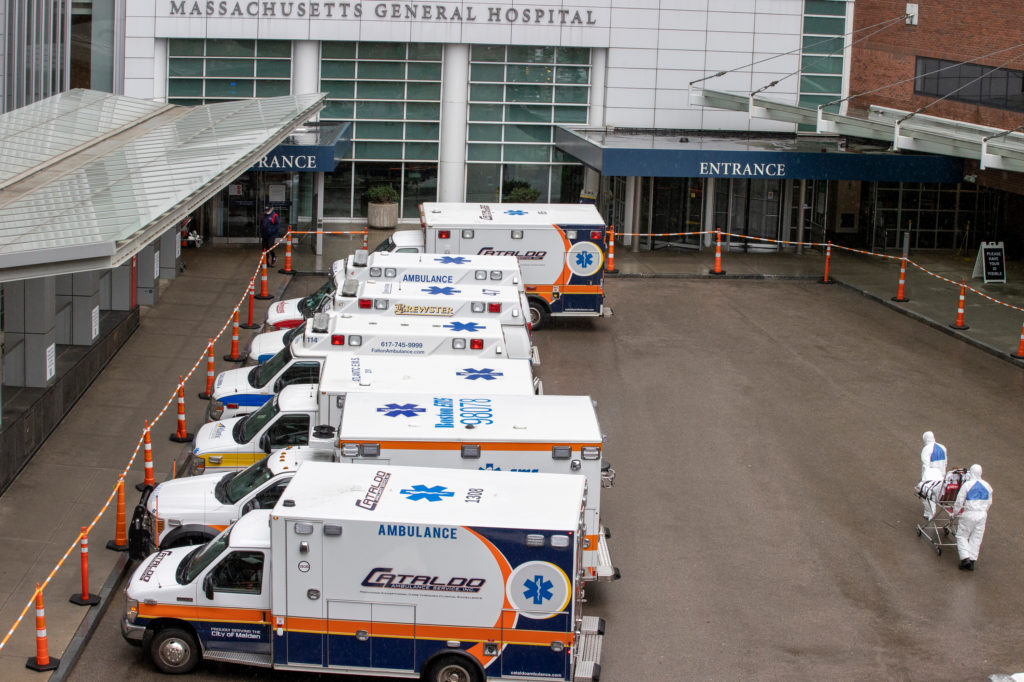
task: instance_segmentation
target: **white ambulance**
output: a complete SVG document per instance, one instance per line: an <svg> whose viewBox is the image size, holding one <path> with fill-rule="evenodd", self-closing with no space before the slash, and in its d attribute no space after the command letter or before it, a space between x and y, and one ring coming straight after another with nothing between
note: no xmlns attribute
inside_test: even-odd
<svg viewBox="0 0 1024 682"><path fill-rule="evenodd" d="M297 327L305 320L324 309L329 304L344 279L339 280L336 274L332 272L323 285L311 294L303 297L276 302L269 306L266 317L266 326L272 330L285 330Z"/></svg>
<svg viewBox="0 0 1024 682"><path fill-rule="evenodd" d="M484 285L499 285L516 287L523 292L524 288L518 260L513 256L476 256L415 253L380 252L368 253L363 249L334 264L341 263L344 270L344 278L365 281L397 282L404 284L426 284L455 285L473 283Z"/></svg>
<svg viewBox="0 0 1024 682"><path fill-rule="evenodd" d="M530 342L528 331L523 327L507 327L490 320L452 319L444 321L341 314L329 315L320 313L305 323L303 335L292 335L291 345L257 367L244 367L223 371L216 378L206 415L208 421L251 413L286 385L315 383L319 381L324 358L333 354L391 357L449 356L463 363L481 360L513 359L539 362L539 355Z"/></svg>
<svg viewBox="0 0 1024 682"><path fill-rule="evenodd" d="M158 550L205 543L246 513L258 509L272 509L302 462L311 461L335 462L335 452L329 448L320 451L309 448L286 448L280 452L265 457L246 469L217 476L195 476L172 479L158 484L155 488L145 487L128 528L128 552L132 559L139 560Z"/></svg>
<svg viewBox="0 0 1024 682"><path fill-rule="evenodd" d="M496 285L463 284L459 285L428 285L367 280L359 283L356 291L347 288L336 293L331 311L335 313L368 314L410 317L469 317L499 320L505 326L525 326L528 302L524 293L515 287Z"/></svg>
<svg viewBox="0 0 1024 682"><path fill-rule="evenodd" d="M382 461L402 465L535 473L564 473L585 476L590 490L586 509L585 580L618 580L619 572L611 560L607 534L600 517L601 488L614 485L615 472L603 456L603 438L593 404L589 396L535 395L473 395L439 391L419 394L349 393L338 421L329 422L337 428L338 461L369 464Z"/></svg>
<svg viewBox="0 0 1024 682"><path fill-rule="evenodd" d="M388 466L347 468L313 462L302 465L274 509L250 512L205 545L162 550L140 563L127 583L121 629L124 639L147 650L156 666L167 673L187 673L203 659L312 673L364 673L439 682L509 679L584 682L599 679L604 622L583 614L581 512L588 492L581 477L541 474L528 478L519 475Z"/></svg>
<svg viewBox="0 0 1024 682"><path fill-rule="evenodd" d="M599 316L611 313L604 305L604 274L606 262L606 241L608 229L594 205L578 204L517 204L443 203L429 202L421 205L421 231L397 231L376 249L410 252L415 250L448 255L510 255L518 258L529 303L530 321L535 330L546 324L550 316Z"/></svg>
<svg viewBox="0 0 1024 682"><path fill-rule="evenodd" d="M315 384L294 384L285 386L254 411L244 416L228 418L205 424L195 434L193 453L185 470L190 474L215 473L247 467L263 456L286 447L319 443L325 447L331 446L331 436L317 437L317 432L327 428L333 434L334 427L340 422L346 400L356 393L378 392L387 386L387 380L372 380L361 372L362 360L360 356L342 355L322 386ZM418 383L403 375L393 376L392 387L407 388L414 382L413 390L452 389L456 392L485 391L489 394L532 395L540 386L534 379L529 364L524 361L484 362L482 357L461 363L451 363L444 374L435 374L436 383Z"/></svg>
<svg viewBox="0 0 1024 682"><path fill-rule="evenodd" d="M364 250L360 250L332 264L332 273L325 284L315 292L305 297L280 301L268 307L266 323L272 330L282 330L294 327L317 312L326 309L330 299L343 286L346 279L358 281L375 281L446 286L471 283L493 286L512 286L524 291L518 260L511 256L456 256L437 254L401 254L388 252L369 254Z"/></svg>

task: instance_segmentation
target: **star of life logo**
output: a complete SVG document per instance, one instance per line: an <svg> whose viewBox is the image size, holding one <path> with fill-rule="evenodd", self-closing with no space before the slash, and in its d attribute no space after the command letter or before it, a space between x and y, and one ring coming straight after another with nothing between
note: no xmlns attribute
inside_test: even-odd
<svg viewBox="0 0 1024 682"><path fill-rule="evenodd" d="M457 371L457 376L464 377L469 381L480 379L487 381L493 380L504 375L502 373L489 368L476 369L472 368L466 368L460 371Z"/></svg>
<svg viewBox="0 0 1024 682"><path fill-rule="evenodd" d="M578 252L576 255L576 265L582 269L589 269L592 265L594 261L593 254L588 252Z"/></svg>
<svg viewBox="0 0 1024 682"><path fill-rule="evenodd" d="M397 417L401 416L410 417L414 417L422 413L426 412L426 408L420 407L412 403L401 404L393 403L389 403L384 406L377 408L377 413L382 413L388 417Z"/></svg>
<svg viewBox="0 0 1024 682"><path fill-rule="evenodd" d="M470 259L463 256L442 256L433 260L441 264L448 264L461 265L471 263Z"/></svg>
<svg viewBox="0 0 1024 682"><path fill-rule="evenodd" d="M442 325L444 327L456 332L475 332L483 330L485 326L477 322L464 322L454 321L450 323Z"/></svg>
<svg viewBox="0 0 1024 682"><path fill-rule="evenodd" d="M431 502L440 502L444 498L449 498L454 497L454 491L447 490L445 486L438 485L429 487L422 484L418 484L405 489L400 490L400 494L405 495L411 501L416 501L425 500Z"/></svg>
<svg viewBox="0 0 1024 682"><path fill-rule="evenodd" d="M420 290L429 295L438 295L451 296L462 291L450 286L443 287L439 286L432 286Z"/></svg>
<svg viewBox="0 0 1024 682"><path fill-rule="evenodd" d="M541 575L537 575L531 580L525 580L524 584L526 588L523 595L526 599L531 600L534 605L541 605L546 601L552 599L554 595L551 589L555 584L551 581L546 579Z"/></svg>

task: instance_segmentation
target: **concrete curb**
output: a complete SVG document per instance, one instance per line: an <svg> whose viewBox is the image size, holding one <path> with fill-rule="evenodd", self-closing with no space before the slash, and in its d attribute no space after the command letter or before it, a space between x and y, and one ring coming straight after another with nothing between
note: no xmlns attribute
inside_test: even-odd
<svg viewBox="0 0 1024 682"><path fill-rule="evenodd" d="M921 314L901 306L896 302L864 290L840 280L832 279L842 286L915 320L926 324L931 327L997 357L1018 368L1024 367L1024 363L1012 357L1008 351L994 347L963 334L948 325L930 319Z"/></svg>
<svg viewBox="0 0 1024 682"><path fill-rule="evenodd" d="M114 590L119 583L128 573L135 564L123 552L107 577L99 593L101 600L98 605L89 608L88 612L76 631L60 659L59 667L49 677L49 682L64 682L75 666L84 649L96 628L114 599Z"/></svg>
<svg viewBox="0 0 1024 682"><path fill-rule="evenodd" d="M782 275L749 273L749 274L731 274L714 275L709 273L705 274L683 273L606 273L606 278L613 279L689 279L712 280L734 279L741 280L771 280L794 281L820 281L822 277L815 275Z"/></svg>

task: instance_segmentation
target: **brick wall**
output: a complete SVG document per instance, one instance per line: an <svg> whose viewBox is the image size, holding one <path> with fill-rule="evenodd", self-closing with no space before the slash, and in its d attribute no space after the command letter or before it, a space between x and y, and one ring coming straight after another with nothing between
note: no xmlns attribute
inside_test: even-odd
<svg viewBox="0 0 1024 682"><path fill-rule="evenodd" d="M919 0L919 26L909 26L901 22L852 47L850 94L865 92L895 81L911 78L915 75L915 61L918 56L973 62L995 67L1013 58L1005 67L1024 70L1024 49L1018 48L982 59L978 57L994 51L1024 43L1024 4L1019 0ZM1024 114L945 100L928 108L926 114L1004 128L1013 128L1024 123ZM934 97L916 96L911 81L850 101L851 109L862 109L874 104L913 111L933 101ZM854 29L861 29L905 14L907 2L895 0L856 0ZM855 35L855 39L878 29L869 29Z"/></svg>

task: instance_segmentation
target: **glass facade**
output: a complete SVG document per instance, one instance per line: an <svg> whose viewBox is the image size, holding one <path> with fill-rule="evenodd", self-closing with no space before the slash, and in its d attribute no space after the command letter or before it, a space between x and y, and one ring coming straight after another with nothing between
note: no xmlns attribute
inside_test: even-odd
<svg viewBox="0 0 1024 682"><path fill-rule="evenodd" d="M389 184L400 193L400 218L417 218L419 202L436 200L443 45L370 42L324 42L321 46L321 90L328 93L327 103L320 117L326 120L353 121L353 145L348 155L325 180L325 216L335 218L357 218L367 216L367 203L362 194L372 185Z"/></svg>
<svg viewBox="0 0 1024 682"><path fill-rule="evenodd" d="M470 54L469 101L467 140L467 164L466 201L501 201L509 197L540 202L576 202L582 187L582 166L553 146L553 131L556 124L587 124L591 75L590 48L473 45Z"/></svg>
<svg viewBox="0 0 1024 682"><path fill-rule="evenodd" d="M846 2L839 0L805 0L804 11L798 104L802 107L813 108L826 104L842 97L843 87L844 55L846 16ZM800 130L814 131L814 126L801 126ZM838 104L826 108L830 111L838 111Z"/></svg>
<svg viewBox="0 0 1024 682"><path fill-rule="evenodd" d="M291 41L227 39L212 40L192 39L169 39L168 44L168 103L184 105L199 105L246 98L290 95L291 87Z"/></svg>
<svg viewBox="0 0 1024 682"><path fill-rule="evenodd" d="M918 249L960 249L976 247L978 242L996 236L1000 217L1001 192L966 183L950 184L878 182L865 184L864 204L874 207L873 226L873 248L880 250L901 248L903 235L908 230L911 234L910 248Z"/></svg>

